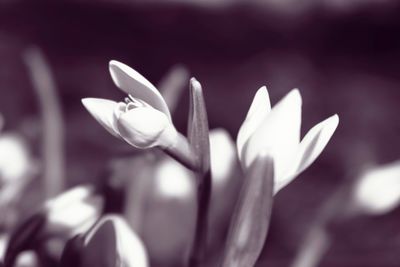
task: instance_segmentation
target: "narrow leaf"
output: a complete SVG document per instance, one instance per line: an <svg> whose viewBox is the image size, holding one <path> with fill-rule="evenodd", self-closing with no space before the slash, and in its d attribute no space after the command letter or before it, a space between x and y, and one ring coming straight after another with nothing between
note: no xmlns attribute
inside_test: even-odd
<svg viewBox="0 0 400 267"><path fill-rule="evenodd" d="M236 209L233 215L228 235L222 267L249 267L254 266L261 252L266 239L271 215L273 199L274 164L271 157L263 154L260 154L248 170L246 179L243 185L237 204Z"/></svg>
<svg viewBox="0 0 400 267"><path fill-rule="evenodd" d="M4 258L4 266L13 266L16 259L21 252L32 249L40 234L46 222L46 218L43 213L39 213L32 216L25 221L15 229L11 235L10 240L7 247Z"/></svg>
<svg viewBox="0 0 400 267"><path fill-rule="evenodd" d="M203 94L201 85L194 77L190 81L190 108L189 112L188 133L188 138L194 152L198 159L200 172L205 173L209 170L210 164L210 155L209 134L209 130L207 113Z"/></svg>
<svg viewBox="0 0 400 267"><path fill-rule="evenodd" d="M210 155L209 132L208 121L205 103L201 85L194 77L190 81L190 104L188 128L188 139L194 153L197 164L197 214L195 234L192 246L190 252L188 266L195 267L202 265L205 255L207 240L208 217L212 183L210 169Z"/></svg>

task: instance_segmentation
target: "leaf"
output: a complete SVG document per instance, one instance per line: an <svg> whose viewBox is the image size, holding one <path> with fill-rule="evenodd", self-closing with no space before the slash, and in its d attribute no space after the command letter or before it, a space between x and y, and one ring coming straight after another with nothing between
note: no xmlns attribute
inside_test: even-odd
<svg viewBox="0 0 400 267"><path fill-rule="evenodd" d="M188 138L196 159L197 165L196 171L197 175L197 214L195 234L189 256L189 266L195 267L200 265L204 258L206 249L207 239L209 205L211 193L212 181L210 170L210 153L209 130L207 114L204 98L201 85L194 77L190 81L190 104L188 128Z"/></svg>
<svg viewBox="0 0 400 267"><path fill-rule="evenodd" d="M7 247L4 258L4 267L13 266L16 259L19 254L24 251L32 249L38 237L41 233L44 226L46 222L46 218L43 213L39 213L30 217L17 227L11 235L10 240Z"/></svg>
<svg viewBox="0 0 400 267"><path fill-rule="evenodd" d="M78 267L82 266L81 262L81 253L84 243L84 236L82 235L76 235L76 236L67 241L67 242L63 250L62 255L60 261L60 267L72 267L70 266Z"/></svg>
<svg viewBox="0 0 400 267"><path fill-rule="evenodd" d="M273 158L263 153L258 156L254 162L249 168L237 204L236 209L232 217L231 225L229 230L222 267L249 267L254 266L262 250L267 234L269 226L272 208L273 198L274 166Z"/></svg>
<svg viewBox="0 0 400 267"><path fill-rule="evenodd" d="M190 107L189 111L188 132L188 136L189 142L193 149L193 151L196 156L198 160L200 172L204 174L209 170L210 166L210 155L209 134L209 130L207 113L203 94L201 85L194 77L190 81Z"/></svg>

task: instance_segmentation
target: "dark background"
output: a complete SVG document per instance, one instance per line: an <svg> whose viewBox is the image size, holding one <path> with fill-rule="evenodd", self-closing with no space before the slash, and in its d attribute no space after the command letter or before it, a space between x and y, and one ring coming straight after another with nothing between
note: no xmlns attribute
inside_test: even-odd
<svg viewBox="0 0 400 267"><path fill-rule="evenodd" d="M303 134L316 123L337 112L340 117L340 125L332 140L316 163L277 196L270 233L259 266L287 266L292 260L304 234L322 202L345 180L354 178L366 164L379 164L396 160L400 153L400 119L399 114L400 89L400 32L399 5L397 1L350 1L342 3L338 1L307 1L301 5L295 1L285 1L287 5L273 5L276 1L237 3L210 5L189 1L185 3L157 1L136 3L127 0L115 1L0 1L0 112L7 118L6 130L23 131L35 124L39 117L37 104L22 56L24 50L35 44L42 50L52 69L58 88L66 123L67 176L70 185L86 180L95 181L106 161L124 147L123 143L109 136L82 107L80 99L87 96L117 99L123 96L112 84L107 65L110 59L119 60L133 67L156 84L173 64L182 63L203 84L211 128L224 127L235 137L256 90L263 85L267 85L273 104L293 88L299 88L303 98ZM355 218L335 226L333 245L320 266L400 266L400 209L384 216ZM186 127L188 94L185 92L174 118L177 127L184 133ZM34 150L38 133L28 133Z"/></svg>

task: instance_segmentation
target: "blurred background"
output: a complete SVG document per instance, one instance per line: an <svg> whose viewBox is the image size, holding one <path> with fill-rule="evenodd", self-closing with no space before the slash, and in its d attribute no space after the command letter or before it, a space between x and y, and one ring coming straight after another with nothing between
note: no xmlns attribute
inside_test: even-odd
<svg viewBox="0 0 400 267"><path fill-rule="evenodd" d="M337 112L340 117L340 124L330 143L317 161L276 197L270 231L258 266L290 266L322 203L330 197L340 185L358 176L366 166L388 163L400 159L400 77L398 73L400 66L400 3L395 0L248 0L160 0L140 1L83 0L43 1L1 0L0 5L0 110L5 120L4 131L18 132L28 144L33 155L40 158L40 142L42 134L40 106L23 56L33 45L41 50L51 70L59 99L64 123L65 172L67 187L84 182L102 183L104 168L112 158L128 151L125 144L109 135L84 109L79 100L84 97L97 97L118 100L124 96L113 84L108 71L108 60L115 59L130 65L156 85L173 66L180 63L203 84L209 117L210 128L223 127L235 138L256 90L263 85L267 85L273 105L293 88L299 88L303 98L302 135L318 122ZM396 209L382 216L361 216L331 225L332 243L320 266L378 266L383 267L400 266L400 209ZM186 132L188 101L188 91L184 90L174 115L174 123L181 132Z"/></svg>

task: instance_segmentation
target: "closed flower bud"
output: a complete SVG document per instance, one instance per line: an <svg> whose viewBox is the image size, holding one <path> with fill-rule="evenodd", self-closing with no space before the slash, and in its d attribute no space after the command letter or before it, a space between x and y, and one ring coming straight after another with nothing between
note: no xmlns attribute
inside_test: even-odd
<svg viewBox="0 0 400 267"><path fill-rule="evenodd" d="M87 266L122 267L148 267L148 262L147 253L143 244L139 238L122 217L113 215L109 215L100 220L95 226L87 235L84 242L81 253L82 257L82 266Z"/></svg>
<svg viewBox="0 0 400 267"><path fill-rule="evenodd" d="M139 148L147 148L156 146L165 147L173 146L176 141L178 133L170 122L165 114L147 105L135 106L132 104L119 103L119 107L116 111L116 123L120 136L127 142L133 146Z"/></svg>

